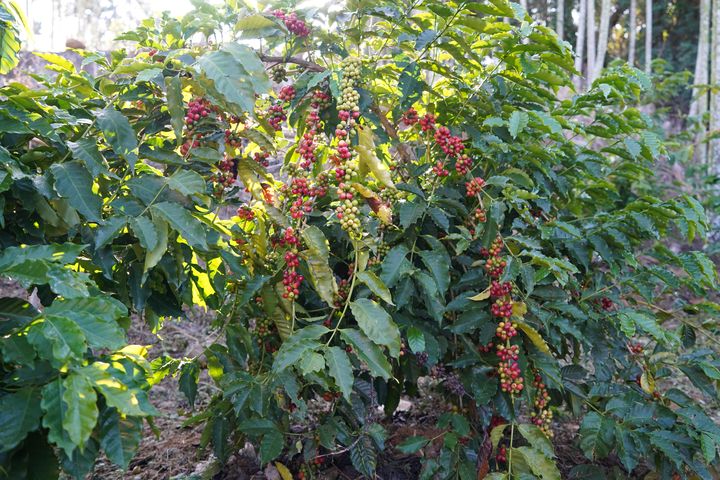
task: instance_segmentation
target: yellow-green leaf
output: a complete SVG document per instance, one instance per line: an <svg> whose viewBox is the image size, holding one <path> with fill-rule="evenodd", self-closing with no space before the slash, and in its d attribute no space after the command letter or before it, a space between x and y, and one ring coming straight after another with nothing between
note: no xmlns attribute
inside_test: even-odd
<svg viewBox="0 0 720 480"><path fill-rule="evenodd" d="M516 320L516 323L519 329L523 331L530 341L541 351L549 355L551 354L550 348L545 341L537 331L532 327L524 322Z"/></svg>

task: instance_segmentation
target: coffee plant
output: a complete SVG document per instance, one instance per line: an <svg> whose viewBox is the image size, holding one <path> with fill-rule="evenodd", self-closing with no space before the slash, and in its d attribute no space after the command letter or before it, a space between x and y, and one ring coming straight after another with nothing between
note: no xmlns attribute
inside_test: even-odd
<svg viewBox="0 0 720 480"><path fill-rule="evenodd" d="M219 387L209 406L187 422L205 424L202 440L222 462L250 440L262 461L307 479L346 453L357 471L371 478L384 451L394 448L408 455L434 448L423 462L421 478L559 478L552 441L557 414L579 416L579 446L590 461L612 457L625 473L665 478L710 478L718 461L720 430L706 411L717 403L720 368L712 319L720 307L705 298L717 288L715 267L701 251L671 251L661 240L670 234L701 240L708 227L702 206L689 195L663 199L637 186L653 175L653 162L666 153L650 119L636 107L651 79L623 64L608 69L585 94L572 91L573 53L550 29L533 21L519 5L502 0L447 2L436 0L349 2L342 10L298 11L286 4L258 9L230 0L218 7L200 3L187 17L150 20L120 38L133 44L132 52L85 53L83 63L98 66L94 77L59 56L45 53L53 78L36 77L38 89L12 84L0 89L1 274L17 281L32 296L0 299L0 463L7 478L84 477L100 452L125 468L139 443L143 421L153 422L147 390L165 376L174 375L191 405L195 403L199 373L204 368ZM126 344L131 316L156 330L194 304L214 311L217 341L196 358L149 357L145 347ZM419 398L420 382L444 396L432 437L413 436L391 448L385 417L392 416L402 397ZM600 467L581 466L576 474L606 478Z"/></svg>

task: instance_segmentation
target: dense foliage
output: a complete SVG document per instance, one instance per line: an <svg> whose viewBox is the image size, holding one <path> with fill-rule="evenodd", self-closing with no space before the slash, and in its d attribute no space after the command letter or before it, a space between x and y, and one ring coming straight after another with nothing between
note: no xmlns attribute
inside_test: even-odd
<svg viewBox="0 0 720 480"><path fill-rule="evenodd" d="M573 54L548 28L533 22L518 5L499 0L455 3L430 1L350 3L342 13L253 10L230 1L220 8L201 4L185 18L148 21L122 39L137 42L137 54L85 55L102 70L95 78L58 56L44 55L57 75L34 90L14 83L0 90L0 203L2 207L0 272L33 291L35 300L1 299L0 458L9 478L56 475L57 468L82 478L101 449L115 463L126 467L139 440L143 418L153 418L146 390L166 375L177 375L182 390L194 404L200 370L206 368L221 392L191 421L207 423L203 440L223 461L247 439L258 445L262 463L279 459L308 479L318 466L347 451L357 471L371 477L387 439L379 408L391 416L402 395L417 396L420 377L447 397L447 410L438 413L437 438L409 437L397 449L410 455L431 443L441 443L441 453L424 461L422 478L474 478L493 470L493 478L559 478L551 442L554 410L581 416L580 446L590 460L616 455L624 471L708 478L720 444L720 430L697 401L716 402L720 360L705 344L704 316L719 309L714 303L687 301L717 287L714 266L702 252L669 250L659 239L674 231L691 241L707 232L702 206L687 194L666 200L643 188L664 148L649 118L635 107L651 80L627 65L610 68L587 93L572 95ZM144 347L125 345L130 312L157 328L195 303L214 309L219 340L196 359L159 357L148 364ZM314 15L331 28L323 31L309 21Z"/></svg>

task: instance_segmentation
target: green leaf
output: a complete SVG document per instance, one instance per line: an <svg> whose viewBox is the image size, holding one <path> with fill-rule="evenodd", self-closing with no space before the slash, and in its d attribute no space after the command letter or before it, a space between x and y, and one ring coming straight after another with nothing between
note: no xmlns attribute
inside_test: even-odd
<svg viewBox="0 0 720 480"><path fill-rule="evenodd" d="M96 111L96 122L98 126L103 132L106 140L117 154L127 160L133 172L138 158L136 151L138 147L137 136L131 125L126 117L109 105L105 109Z"/></svg>
<svg viewBox="0 0 720 480"><path fill-rule="evenodd" d="M561 480L561 475L554 461L550 458L546 456L540 451L527 447L518 447L512 449L511 455L514 454L522 457L530 468L532 472L536 477L545 480Z"/></svg>
<svg viewBox="0 0 720 480"><path fill-rule="evenodd" d="M147 250L150 251L157 247L159 239L158 237L158 233L152 220L143 215L139 217L133 218L130 225L135 235L140 242L140 245Z"/></svg>
<svg viewBox="0 0 720 480"><path fill-rule="evenodd" d="M205 193L206 185L205 180L196 172L188 170L176 170L167 180L170 188L184 195L188 196Z"/></svg>
<svg viewBox="0 0 720 480"><path fill-rule="evenodd" d="M393 305L391 293L385 284L371 271L365 270L356 274L357 279L363 283L377 296L387 303Z"/></svg>
<svg viewBox="0 0 720 480"><path fill-rule="evenodd" d="M69 457L77 446L70 439L63 426L65 421L67 406L63 401L64 389L62 378L58 376L46 385L42 390L42 394L41 407L44 413L42 424L48 431L48 441L60 447Z"/></svg>
<svg viewBox="0 0 720 480"><path fill-rule="evenodd" d="M406 229L415 222L421 217L425 210L425 205L420 203L414 202L405 202L400 205L399 212L400 223L403 228Z"/></svg>
<svg viewBox="0 0 720 480"><path fill-rule="evenodd" d="M403 243L394 247L388 252L383 261L381 269L382 271L380 277L387 286L393 286L403 274L408 272L413 267L406 258L409 252L409 250Z"/></svg>
<svg viewBox="0 0 720 480"><path fill-rule="evenodd" d="M333 305L335 295L338 289L334 275L328 263L329 253L329 247L327 239L321 230L315 226L310 226L302 230L301 234L305 243L309 248L301 253L302 257L307 263L313 285L321 299L331 306Z"/></svg>
<svg viewBox="0 0 720 480"><path fill-rule="evenodd" d="M155 247L146 252L143 271L145 273L158 264L167 250L168 238L168 224L160 218L153 216L153 224L155 231L157 234L157 241ZM146 238L148 242L150 241Z"/></svg>
<svg viewBox="0 0 720 480"><path fill-rule="evenodd" d="M185 110L182 91L182 84L179 76L165 78L168 113L169 111L171 119L171 124L177 140L177 145L181 145L183 138L182 134L185 121Z"/></svg>
<svg viewBox="0 0 720 480"><path fill-rule="evenodd" d="M334 378L336 384L347 401L350 401L350 395L352 391L354 380L352 365L345 351L339 347L333 346L327 349L325 353L325 360L329 370L330 375Z"/></svg>
<svg viewBox="0 0 720 480"><path fill-rule="evenodd" d="M18 57L17 55L20 50L21 45L19 39L18 31L13 20L2 20L2 28L0 28L0 74L4 75L10 72L18 63ZM0 9L6 14L5 4L1 4ZM13 16L8 14L9 18Z"/></svg>
<svg viewBox="0 0 720 480"><path fill-rule="evenodd" d="M248 76L254 88L256 94L261 95L269 92L271 85L264 65L260 60L254 50L247 46L237 43L225 43L220 50L229 52L240 64Z"/></svg>
<svg viewBox="0 0 720 480"><path fill-rule="evenodd" d="M86 348L85 338L83 332L73 320L65 316L49 314L43 316L41 320L30 327L27 337L29 342L37 347L40 356L57 365L61 365L71 359L81 359Z"/></svg>
<svg viewBox="0 0 720 480"><path fill-rule="evenodd" d="M142 423L139 419L132 417L121 417L115 408L106 409L102 416L100 426L100 442L101 446L109 460L123 469L127 468L136 451L141 439L142 429Z"/></svg>
<svg viewBox="0 0 720 480"><path fill-rule="evenodd" d="M312 352L307 354L300 359L299 367L301 372L305 375L310 374L314 372L319 372L325 369L326 363L324 357L318 353Z"/></svg>
<svg viewBox="0 0 720 480"><path fill-rule="evenodd" d="M179 389L185 396L191 407L194 407L197 392L200 370L196 362L187 362L182 365L180 369L180 373L178 381Z"/></svg>
<svg viewBox="0 0 720 480"><path fill-rule="evenodd" d="M624 311L617 314L623 326L624 324L623 330L633 330L632 325L651 335L656 341L663 342L672 341L672 334L668 331L658 324L657 320L643 313L634 311Z"/></svg>
<svg viewBox="0 0 720 480"><path fill-rule="evenodd" d="M369 478L374 478L377 461L377 455L375 450L369 437L363 434L357 441L353 443L350 449L350 456L353 467L361 474Z"/></svg>
<svg viewBox="0 0 720 480"><path fill-rule="evenodd" d="M169 202L162 202L152 206L152 210L169 223L175 230L179 232L182 236L190 245L203 250L208 249L205 233L202 222L198 220L187 210L178 204Z"/></svg>
<svg viewBox="0 0 720 480"><path fill-rule="evenodd" d="M282 371L294 365L305 355L321 346L316 339L293 336L287 341L283 342L275 358L273 365L273 371L278 372Z"/></svg>
<svg viewBox="0 0 720 480"><path fill-rule="evenodd" d="M85 297L89 295L88 287L89 279L89 274L82 272L77 272L64 267L53 266L48 271L48 283L51 289L56 293L66 298L72 298Z"/></svg>
<svg viewBox="0 0 720 480"><path fill-rule="evenodd" d="M278 28L277 23L271 19L259 14L243 16L235 25L235 31L244 31L244 32L261 30L269 28Z"/></svg>
<svg viewBox="0 0 720 480"><path fill-rule="evenodd" d="M413 353L419 353L425 351L426 343L424 335L422 331L415 326L411 326L407 332L408 344L410 348Z"/></svg>
<svg viewBox="0 0 720 480"><path fill-rule="evenodd" d="M516 110L511 115L508 122L510 135L515 139L525 128L528 125L529 117L527 113Z"/></svg>
<svg viewBox="0 0 720 480"><path fill-rule="evenodd" d="M399 356L401 339L399 329L390 316L385 310L372 300L366 299L359 299L350 303L351 310L360 328L370 340L379 345L383 345L388 347L390 355L397 358Z"/></svg>
<svg viewBox="0 0 720 480"><path fill-rule="evenodd" d="M273 431L265 434L262 439L260 446L260 460L262 464L266 464L279 456L282 452L284 445L284 438L281 432L277 431Z"/></svg>
<svg viewBox="0 0 720 480"><path fill-rule="evenodd" d="M22 329L32 321L39 313L36 308L29 303L19 298L10 298L4 297L0 299L0 336L4 336L14 330Z"/></svg>
<svg viewBox="0 0 720 480"><path fill-rule="evenodd" d="M106 161L98 149L96 140L92 138L81 138L76 142L68 141L67 144L72 153L73 157L84 162L85 166L90 173L92 177L98 177L102 174L112 176L107 167Z"/></svg>
<svg viewBox="0 0 720 480"><path fill-rule="evenodd" d="M419 254L423 262L432 275L437 285L439 296L444 296L450 284L450 259L447 252L439 250L424 250L419 252Z"/></svg>
<svg viewBox="0 0 720 480"><path fill-rule="evenodd" d="M623 465L628 471L632 471L637 466L639 459L639 453L633 441L633 433L621 424L615 424L615 441L617 445L617 453Z"/></svg>
<svg viewBox="0 0 720 480"><path fill-rule="evenodd" d="M390 364L380 348L369 340L362 332L354 329L341 329L340 332L344 341L352 346L354 354L368 365L371 373L375 376L379 376L386 380L392 377L392 369Z"/></svg>
<svg viewBox="0 0 720 480"><path fill-rule="evenodd" d="M400 444L396 448L401 452L405 454L412 454L417 452L428 444L429 440L427 438L419 436L412 436L407 438Z"/></svg>
<svg viewBox="0 0 720 480"><path fill-rule="evenodd" d="M521 423L517 425L522 436L531 444L532 448L541 452L545 456L549 458L555 457L554 456L553 444L541 429L535 425L529 424Z"/></svg>
<svg viewBox="0 0 720 480"><path fill-rule="evenodd" d="M145 69L139 72L135 78L134 83L147 82L151 81L155 79L160 76L163 72L162 68L157 67L155 68L151 68Z"/></svg>
<svg viewBox="0 0 720 480"><path fill-rule="evenodd" d="M62 419L63 428L67 433L70 439L74 444L79 446L84 444L89 438L97 422L98 417L97 398L93 385L88 378L76 372L72 372L67 376L63 382L64 391L62 397L67 408Z"/></svg>
<svg viewBox="0 0 720 480"><path fill-rule="evenodd" d="M95 296L87 298L56 300L51 306L46 308L44 313L70 318L82 332L91 347L100 348L119 349L126 343L125 333L118 323L118 319L128 314L125 307L116 300L109 297Z"/></svg>
<svg viewBox="0 0 720 480"><path fill-rule="evenodd" d="M95 230L95 248L99 249L111 242L117 237L127 224L127 217L123 216L115 216L106 220L104 224Z"/></svg>
<svg viewBox="0 0 720 480"><path fill-rule="evenodd" d="M61 197L68 199L70 205L92 222L101 222L102 199L92 191L93 180L86 168L77 161L62 163L54 163L50 168L55 180L54 188Z"/></svg>
<svg viewBox="0 0 720 480"><path fill-rule="evenodd" d="M580 447L588 458L592 460L606 457L613 447L614 435L614 422L609 417L605 417L594 411L586 414L579 429L580 441Z"/></svg>
<svg viewBox="0 0 720 480"><path fill-rule="evenodd" d="M33 431L39 427L41 414L40 401L40 396L38 390L33 387L24 387L12 393L5 393L0 399L0 452L6 452L12 449L16 446L25 438L27 434Z"/></svg>
<svg viewBox="0 0 720 480"><path fill-rule="evenodd" d="M253 113L255 104L255 92L251 78L249 74L230 52L223 51L214 51L202 55L197 62L202 72L212 81L218 93L230 104L236 107L233 112L234 114Z"/></svg>
<svg viewBox="0 0 720 480"><path fill-rule="evenodd" d="M146 392L139 388L126 385L112 375L109 371L110 365L100 361L96 361L79 370L80 372L88 378L96 389L104 396L107 405L116 408L122 415L139 416L146 416L155 415L159 412L149 403Z"/></svg>

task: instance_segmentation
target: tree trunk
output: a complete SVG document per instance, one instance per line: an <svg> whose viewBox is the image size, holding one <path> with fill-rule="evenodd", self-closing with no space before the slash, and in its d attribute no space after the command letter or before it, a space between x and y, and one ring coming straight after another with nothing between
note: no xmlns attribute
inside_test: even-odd
<svg viewBox="0 0 720 480"><path fill-rule="evenodd" d="M630 11L628 29L629 34L628 55L628 62L631 66L635 65L636 42L637 14L637 0L631 0L630 5Z"/></svg>
<svg viewBox="0 0 720 480"><path fill-rule="evenodd" d="M590 87L594 78L594 69L596 58L595 18L595 0L587 0L587 13L586 17L587 25L586 29L587 43L587 67L586 72L588 87Z"/></svg>
<svg viewBox="0 0 720 480"><path fill-rule="evenodd" d="M581 90L582 80L583 63L585 43L585 29L586 23L585 19L586 13L587 0L580 0L578 28L576 40L575 56L576 54L575 63L575 68L579 73L576 83L577 90Z"/></svg>
<svg viewBox="0 0 720 480"><path fill-rule="evenodd" d="M558 36L560 40L564 40L564 0L557 0L556 11L556 31Z"/></svg>
<svg viewBox="0 0 720 480"><path fill-rule="evenodd" d="M710 69L710 82L714 87L720 80L720 59L718 56L720 53L720 0L714 0L712 7L712 15ZM720 129L720 94L714 91L710 96L710 134ZM720 140L712 140L709 145L707 161L711 172L717 172L720 167Z"/></svg>
<svg viewBox="0 0 720 480"><path fill-rule="evenodd" d="M652 29L653 25L652 4L652 0L646 0L645 17L646 28L645 37L645 69L646 73L651 74L652 52Z"/></svg>
<svg viewBox="0 0 720 480"><path fill-rule="evenodd" d="M602 0L600 18L600 23L598 35L598 45L595 64L593 72L593 80L599 76L604 66L608 43L609 27L610 14L611 0Z"/></svg>
<svg viewBox="0 0 720 480"><path fill-rule="evenodd" d="M700 0L700 21L697 54L693 84L704 85L709 83L708 73L708 69L710 46L711 0ZM708 91L703 88L695 88L693 94L693 99L690 107L689 116L695 116L699 118L700 131L698 132L695 143L695 160L699 163L707 163L707 144L703 142L707 129L703 116L708 112Z"/></svg>

